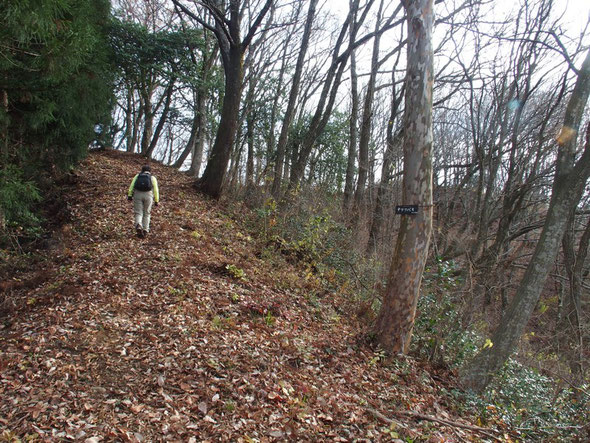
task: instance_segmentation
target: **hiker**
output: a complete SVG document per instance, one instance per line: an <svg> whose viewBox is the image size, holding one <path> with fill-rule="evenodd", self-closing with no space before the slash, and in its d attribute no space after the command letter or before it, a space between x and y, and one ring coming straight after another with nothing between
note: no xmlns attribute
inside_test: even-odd
<svg viewBox="0 0 590 443"><path fill-rule="evenodd" d="M128 200L133 201L134 211L134 221L136 232L139 238L143 238L147 236L149 232L151 207L153 202L157 207L159 203L159 192L157 180L150 172L149 164L142 167L141 172L134 177L128 190Z"/></svg>

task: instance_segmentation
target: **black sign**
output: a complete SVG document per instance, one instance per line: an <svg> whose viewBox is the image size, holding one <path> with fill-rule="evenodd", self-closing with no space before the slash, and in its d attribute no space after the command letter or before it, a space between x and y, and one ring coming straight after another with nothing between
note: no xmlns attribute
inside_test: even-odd
<svg viewBox="0 0 590 443"><path fill-rule="evenodd" d="M401 206L396 206L395 212L396 214L405 215L410 215L417 214L418 212L418 205L399 205Z"/></svg>

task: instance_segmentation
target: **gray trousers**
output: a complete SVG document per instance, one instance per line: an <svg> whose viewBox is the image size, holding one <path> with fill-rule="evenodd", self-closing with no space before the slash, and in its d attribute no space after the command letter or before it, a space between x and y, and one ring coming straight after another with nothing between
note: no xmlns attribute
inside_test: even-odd
<svg viewBox="0 0 590 443"><path fill-rule="evenodd" d="M140 225L144 231L149 232L150 221L151 215L151 211L153 200L153 191L141 191L135 190L133 195L134 215L134 226Z"/></svg>

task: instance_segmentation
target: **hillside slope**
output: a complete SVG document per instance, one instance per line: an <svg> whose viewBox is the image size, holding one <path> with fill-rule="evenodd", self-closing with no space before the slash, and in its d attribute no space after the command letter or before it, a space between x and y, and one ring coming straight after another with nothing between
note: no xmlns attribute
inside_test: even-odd
<svg viewBox="0 0 590 443"><path fill-rule="evenodd" d="M445 386L410 358L387 361L360 340L359 327L335 296L314 297L299 271L280 260L260 260L260 246L233 219L194 193L189 178L165 166L151 166L160 183L162 204L152 212L152 234L145 240L133 236L131 203L124 198L128 183L143 163L141 157L115 152L92 153L77 172L76 182L63 198L70 215L33 266L20 263L4 263L0 277L3 306L0 316L0 434L6 440L147 441L390 441L400 438L422 441L457 441L491 439L456 413L441 392ZM419 413L440 419L420 420Z"/></svg>

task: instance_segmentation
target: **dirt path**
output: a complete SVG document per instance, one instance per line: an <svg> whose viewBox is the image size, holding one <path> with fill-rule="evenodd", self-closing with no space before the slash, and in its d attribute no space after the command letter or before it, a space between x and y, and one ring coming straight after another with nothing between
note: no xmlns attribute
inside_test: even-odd
<svg viewBox="0 0 590 443"><path fill-rule="evenodd" d="M345 320L350 315L330 297L318 298L297 271L280 260L266 261L257 258L260 248L238 223L192 192L190 179L169 168L153 164L152 169L160 184L162 204L152 212L152 233L145 241L133 237L131 204L124 198L128 183L141 166L140 157L112 152L91 154L78 173L77 183L63 202L71 212L71 222L62 227L36 268L5 276L4 296L19 302L0 322L0 435L7 439L109 441L391 441L398 437L438 441L472 439L468 432L409 421L390 427L368 412L371 408L391 417L395 408L452 417L439 393L440 386L411 359L383 365L380 356L358 342L358 325Z"/></svg>

